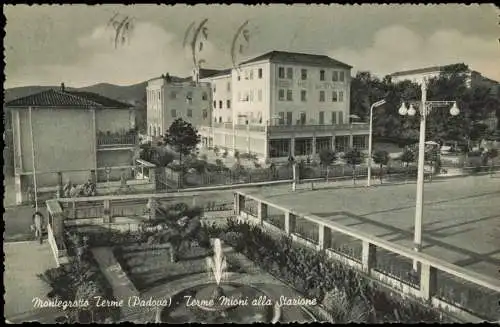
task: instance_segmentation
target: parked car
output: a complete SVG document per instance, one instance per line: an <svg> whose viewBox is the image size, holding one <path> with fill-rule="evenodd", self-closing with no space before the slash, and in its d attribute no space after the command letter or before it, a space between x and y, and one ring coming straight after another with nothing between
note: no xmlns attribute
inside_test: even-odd
<svg viewBox="0 0 500 327"><path fill-rule="evenodd" d="M444 154L451 152L453 149L454 145L450 143L443 143L444 144L440 147L440 151L443 155Z"/></svg>

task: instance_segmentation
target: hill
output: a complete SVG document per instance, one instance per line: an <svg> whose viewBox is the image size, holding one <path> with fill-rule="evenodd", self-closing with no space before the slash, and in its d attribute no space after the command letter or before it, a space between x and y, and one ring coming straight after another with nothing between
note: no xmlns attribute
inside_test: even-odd
<svg viewBox="0 0 500 327"><path fill-rule="evenodd" d="M119 101L131 103L145 103L145 99L147 82L140 83L128 86L120 86L107 83L101 83L85 87L77 88L67 87L68 90L79 91L93 92ZM27 96L50 89L57 89L61 86L26 86L22 87L17 87L4 90L4 103L21 97Z"/></svg>

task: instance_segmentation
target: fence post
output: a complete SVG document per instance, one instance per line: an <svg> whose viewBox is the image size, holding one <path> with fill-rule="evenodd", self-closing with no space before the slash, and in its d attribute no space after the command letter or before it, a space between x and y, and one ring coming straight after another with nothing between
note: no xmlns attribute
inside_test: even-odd
<svg viewBox="0 0 500 327"><path fill-rule="evenodd" d="M239 205L239 194L236 192L234 192L233 195L233 201L234 213L235 215L239 215L240 210Z"/></svg>
<svg viewBox="0 0 500 327"><path fill-rule="evenodd" d="M149 198L147 205L147 208L149 212L149 216L150 220L154 220L156 217L157 207L157 203L156 199L152 198Z"/></svg>
<svg viewBox="0 0 500 327"><path fill-rule="evenodd" d="M285 214L285 232L287 235L291 235L295 230L295 225L296 219L295 215L291 213L288 211L286 211Z"/></svg>
<svg viewBox="0 0 500 327"><path fill-rule="evenodd" d="M432 298L436 292L437 288L437 269L426 263L421 262L420 265L421 269L420 276L420 294L423 299L428 300Z"/></svg>
<svg viewBox="0 0 500 327"><path fill-rule="evenodd" d="M267 218L267 212L268 208L267 204L266 204L262 202L258 202L258 210L257 217L258 215L259 224L261 224L262 226L263 220Z"/></svg>
<svg viewBox="0 0 500 327"><path fill-rule="evenodd" d="M369 275L370 275L371 269L375 267L376 261L376 246L370 243L368 242L370 241L363 240L362 243L362 267L363 271Z"/></svg>
<svg viewBox="0 0 500 327"><path fill-rule="evenodd" d="M104 208L104 212L103 223L110 223L111 221L111 211L110 200L108 199L103 201Z"/></svg>
<svg viewBox="0 0 500 327"><path fill-rule="evenodd" d="M324 250L329 248L330 247L331 239L331 229L324 225L319 224L318 244L319 250Z"/></svg>
<svg viewBox="0 0 500 327"><path fill-rule="evenodd" d="M150 183L152 183L153 189L154 190L156 191L157 187L156 182L157 184L156 177L156 167L152 168L149 168L148 171L148 178Z"/></svg>

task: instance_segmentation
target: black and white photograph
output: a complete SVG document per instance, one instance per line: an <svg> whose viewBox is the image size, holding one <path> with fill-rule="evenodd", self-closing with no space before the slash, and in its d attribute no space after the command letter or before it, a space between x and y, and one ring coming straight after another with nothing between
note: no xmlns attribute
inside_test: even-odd
<svg viewBox="0 0 500 327"><path fill-rule="evenodd" d="M206 4L66 4L4 4L4 201L4 323L76 324L159 323L165 324L388 323L500 323L500 7L493 4Z"/></svg>

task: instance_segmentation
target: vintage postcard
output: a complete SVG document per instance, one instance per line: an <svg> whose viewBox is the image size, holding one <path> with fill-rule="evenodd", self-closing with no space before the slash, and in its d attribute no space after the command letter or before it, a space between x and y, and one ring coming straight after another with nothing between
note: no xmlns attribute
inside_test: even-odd
<svg viewBox="0 0 500 327"><path fill-rule="evenodd" d="M304 5L149 5L5 5L4 158L4 316L6 323L205 323L435 323L500 322L500 115L499 8L491 4L459 5Z"/></svg>

